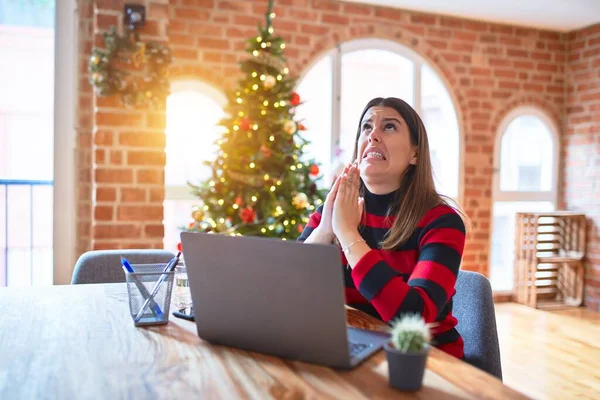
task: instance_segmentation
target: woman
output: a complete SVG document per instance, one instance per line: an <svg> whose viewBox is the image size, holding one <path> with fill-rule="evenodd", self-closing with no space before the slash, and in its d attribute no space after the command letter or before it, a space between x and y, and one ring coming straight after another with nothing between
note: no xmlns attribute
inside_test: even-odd
<svg viewBox="0 0 600 400"><path fill-rule="evenodd" d="M405 102L396 98L375 98L366 105L361 116L354 149L354 160L335 181L323 205L315 212L298 240L307 243L332 243L335 239L342 249L342 261L344 265L346 303L389 323L404 313L419 313L426 321L433 324L433 345L459 358L463 358L463 341L456 329L457 320L452 314L452 299L465 241L465 225L462 218L435 189L426 130L418 114Z"/></svg>

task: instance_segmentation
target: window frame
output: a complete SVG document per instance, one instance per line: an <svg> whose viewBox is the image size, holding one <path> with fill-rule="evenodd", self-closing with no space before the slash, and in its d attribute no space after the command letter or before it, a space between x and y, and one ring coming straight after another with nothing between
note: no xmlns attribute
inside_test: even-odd
<svg viewBox="0 0 600 400"><path fill-rule="evenodd" d="M296 88L300 85L308 72L324 57L331 57L332 73L332 121L330 165L335 165L337 160L336 151L340 143L341 107L341 92L342 58L344 54L362 50L381 50L391 52L408 59L413 62L413 89L414 109L421 116L421 94L422 66L427 65L440 80L450 98L457 119L458 135L458 184L456 201L461 205L464 198L464 156L465 150L463 120L458 102L445 77L435 63L427 60L417 52L402 44L389 40L374 38L365 38L352 40L342 43L316 57L308 64L303 72L298 78Z"/></svg>
<svg viewBox="0 0 600 400"><path fill-rule="evenodd" d="M560 137L558 128L552 118L545 112L537 107L529 106L520 106L510 111L502 120L497 129L494 146L493 180L492 185L492 204L498 201L502 202L545 201L551 202L556 206L558 203L558 179L560 159ZM553 143L553 154L551 191L505 191L501 190L500 184L502 140L510 124L521 116L533 116L538 118L546 125L550 132Z"/></svg>
<svg viewBox="0 0 600 400"><path fill-rule="evenodd" d="M217 103L220 107L224 109L227 103L227 98L220 90L202 81L194 79L179 80L175 80L171 82L171 95L180 92L187 92L191 91L199 93L208 97ZM191 194L189 186L185 185L176 185L168 184L165 178L165 200L193 200L197 198ZM166 131L164 135L168 135Z"/></svg>

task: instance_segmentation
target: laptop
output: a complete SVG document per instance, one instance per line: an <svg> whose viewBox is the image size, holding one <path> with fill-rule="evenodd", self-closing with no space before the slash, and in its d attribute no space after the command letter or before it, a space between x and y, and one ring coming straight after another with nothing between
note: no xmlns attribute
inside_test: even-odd
<svg viewBox="0 0 600 400"><path fill-rule="evenodd" d="M308 244L262 237L236 236L190 232L181 232L181 239L193 304L194 317L199 337L209 342L285 358L342 369L351 369L381 349L390 334L347 327L343 275L338 248L333 245Z"/></svg>

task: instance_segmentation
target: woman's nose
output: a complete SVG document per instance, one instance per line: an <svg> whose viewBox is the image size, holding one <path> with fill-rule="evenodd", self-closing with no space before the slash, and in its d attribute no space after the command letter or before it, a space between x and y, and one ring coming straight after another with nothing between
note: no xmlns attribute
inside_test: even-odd
<svg viewBox="0 0 600 400"><path fill-rule="evenodd" d="M381 138L379 134L379 130L375 128L376 129L373 129L369 135L369 142L375 142L379 143L381 140Z"/></svg>

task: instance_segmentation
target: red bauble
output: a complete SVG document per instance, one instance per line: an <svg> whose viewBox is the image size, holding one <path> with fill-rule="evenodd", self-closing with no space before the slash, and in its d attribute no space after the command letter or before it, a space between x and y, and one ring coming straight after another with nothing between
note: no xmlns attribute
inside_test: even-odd
<svg viewBox="0 0 600 400"><path fill-rule="evenodd" d="M265 145L262 145L260 149L262 153L265 158L269 158L272 154L272 150Z"/></svg>
<svg viewBox="0 0 600 400"><path fill-rule="evenodd" d="M295 92L294 92L291 94L290 103L292 106L296 106L300 104L300 96Z"/></svg>
<svg viewBox="0 0 600 400"><path fill-rule="evenodd" d="M251 127L251 123L249 119L247 118L243 118L240 122L239 127L240 125L240 129L245 130L249 130Z"/></svg>
<svg viewBox="0 0 600 400"><path fill-rule="evenodd" d="M297 130L301 131L305 131L306 129L306 127L302 124L298 124L297 126Z"/></svg>
<svg viewBox="0 0 600 400"><path fill-rule="evenodd" d="M298 224L297 227L297 229L298 233L302 233L304 229L304 226L302 224Z"/></svg>
<svg viewBox="0 0 600 400"><path fill-rule="evenodd" d="M310 167L309 171L310 175L315 176L317 176L319 174L320 170L318 166L314 164Z"/></svg>
<svg viewBox="0 0 600 400"><path fill-rule="evenodd" d="M243 200L239 195L235 200L235 204L239 205L238 206L242 205L243 201Z"/></svg>
<svg viewBox="0 0 600 400"><path fill-rule="evenodd" d="M246 207L240 211L240 216L241 220L245 223L251 223L255 220L256 216L256 212L254 211L252 207Z"/></svg>

